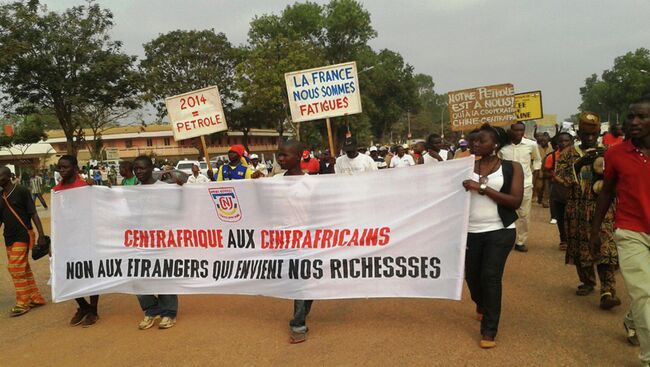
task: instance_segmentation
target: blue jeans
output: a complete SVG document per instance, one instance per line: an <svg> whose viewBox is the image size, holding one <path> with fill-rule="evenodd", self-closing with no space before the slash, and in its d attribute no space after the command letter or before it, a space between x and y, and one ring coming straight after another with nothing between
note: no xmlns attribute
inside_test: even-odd
<svg viewBox="0 0 650 367"><path fill-rule="evenodd" d="M151 316L153 317L157 316L166 317L164 316L175 318L177 314L178 306L178 295L137 295L141 308L144 312L145 316Z"/></svg>

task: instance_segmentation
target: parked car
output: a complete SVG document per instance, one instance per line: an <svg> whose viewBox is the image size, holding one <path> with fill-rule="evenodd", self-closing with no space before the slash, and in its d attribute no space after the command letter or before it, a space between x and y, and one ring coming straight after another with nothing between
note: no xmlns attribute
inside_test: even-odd
<svg viewBox="0 0 650 367"><path fill-rule="evenodd" d="M200 166L199 161L191 160L181 160L176 164L175 169L183 172L189 176L192 172L192 166L196 164Z"/></svg>

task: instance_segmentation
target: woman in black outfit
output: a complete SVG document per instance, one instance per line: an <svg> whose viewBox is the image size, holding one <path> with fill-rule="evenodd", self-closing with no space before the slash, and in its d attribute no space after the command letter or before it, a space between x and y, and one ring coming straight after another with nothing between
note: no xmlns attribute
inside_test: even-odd
<svg viewBox="0 0 650 367"><path fill-rule="evenodd" d="M470 144L473 154L481 158L476 161L472 178L463 182L464 188L471 192L470 211L465 269L467 282L472 298L476 305L477 317L481 322L481 348L492 348L496 346L495 339L497 332L501 309L502 278L507 258L514 245L516 237L515 222L517 218L516 211L521 204L523 196L523 171L520 163L499 159L496 153L508 140L508 136L503 129L485 124L477 131Z"/></svg>

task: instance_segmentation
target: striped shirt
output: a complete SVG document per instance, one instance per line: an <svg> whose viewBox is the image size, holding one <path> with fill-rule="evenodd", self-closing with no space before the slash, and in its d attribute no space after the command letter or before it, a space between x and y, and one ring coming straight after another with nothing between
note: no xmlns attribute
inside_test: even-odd
<svg viewBox="0 0 650 367"><path fill-rule="evenodd" d="M31 193L34 194L42 194L43 192L43 181L41 177L39 176L35 176L30 179Z"/></svg>

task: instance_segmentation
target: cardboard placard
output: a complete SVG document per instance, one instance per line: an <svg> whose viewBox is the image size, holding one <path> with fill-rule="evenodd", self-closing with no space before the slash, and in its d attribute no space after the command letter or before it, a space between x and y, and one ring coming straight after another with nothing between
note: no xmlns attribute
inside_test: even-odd
<svg viewBox="0 0 650 367"><path fill-rule="evenodd" d="M172 127L175 141L177 141L227 130L228 129L223 109L219 92L217 86L212 86L206 88L166 98L165 102Z"/></svg>
<svg viewBox="0 0 650 367"><path fill-rule="evenodd" d="M542 119L543 118L542 97L541 91L533 91L529 92L515 94L515 102L517 118L518 121L522 121Z"/></svg>
<svg viewBox="0 0 650 367"><path fill-rule="evenodd" d="M500 126L509 125L516 122L516 117L514 105L514 89L513 85L508 83L467 89L463 90L448 92L448 107L452 131L468 131L479 127L485 123L488 123L494 126Z"/></svg>
<svg viewBox="0 0 650 367"><path fill-rule="evenodd" d="M356 66L356 62L349 62L340 64L305 70L291 72L285 74L285 79L292 119L295 122L307 121L361 113L362 111L359 86Z"/></svg>

